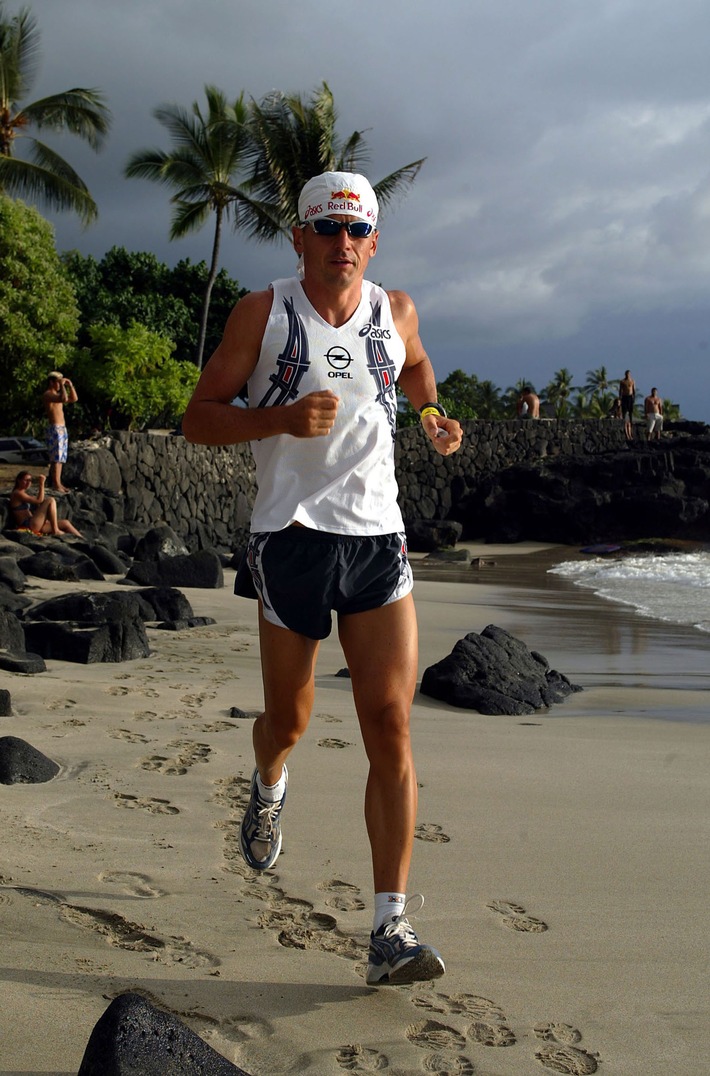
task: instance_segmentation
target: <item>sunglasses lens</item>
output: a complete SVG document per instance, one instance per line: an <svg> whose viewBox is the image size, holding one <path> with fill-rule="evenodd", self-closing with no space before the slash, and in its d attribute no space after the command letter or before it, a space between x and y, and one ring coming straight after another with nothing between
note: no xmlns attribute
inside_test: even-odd
<svg viewBox="0 0 710 1076"><path fill-rule="evenodd" d="M349 235L353 238L364 238L369 236L373 230L373 225L363 221L341 222L328 218L320 218L310 222L316 234L323 236L332 237L339 234L342 228L345 227Z"/></svg>
<svg viewBox="0 0 710 1076"><path fill-rule="evenodd" d="M371 224L361 221L355 221L348 224L347 226L349 235L354 238L364 238L370 235L373 229Z"/></svg>
<svg viewBox="0 0 710 1076"><path fill-rule="evenodd" d="M326 218L322 218L311 222L314 230L318 235L327 236L334 236L340 233L341 227L340 222Z"/></svg>

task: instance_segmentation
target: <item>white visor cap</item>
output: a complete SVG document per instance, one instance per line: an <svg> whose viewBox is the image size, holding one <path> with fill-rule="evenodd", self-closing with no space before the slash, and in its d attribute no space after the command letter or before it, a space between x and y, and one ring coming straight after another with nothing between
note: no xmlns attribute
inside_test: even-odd
<svg viewBox="0 0 710 1076"><path fill-rule="evenodd" d="M376 228L378 215L378 204L376 195L369 181L360 174L341 172L326 172L309 180L302 189L298 204L299 221L303 223L312 220L339 214L345 214L366 221Z"/></svg>

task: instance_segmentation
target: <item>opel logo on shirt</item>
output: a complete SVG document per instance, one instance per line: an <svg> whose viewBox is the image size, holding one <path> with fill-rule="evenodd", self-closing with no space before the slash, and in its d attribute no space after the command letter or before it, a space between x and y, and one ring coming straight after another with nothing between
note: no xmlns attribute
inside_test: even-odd
<svg viewBox="0 0 710 1076"><path fill-rule="evenodd" d="M353 359L349 352L343 346L333 346L326 352L326 356L328 363L332 368L327 375L331 378L344 378L351 379L352 375L346 372Z"/></svg>

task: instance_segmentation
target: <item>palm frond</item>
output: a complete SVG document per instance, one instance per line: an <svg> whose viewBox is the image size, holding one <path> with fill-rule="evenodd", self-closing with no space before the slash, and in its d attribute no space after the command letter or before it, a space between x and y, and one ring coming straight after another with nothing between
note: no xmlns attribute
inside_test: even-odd
<svg viewBox="0 0 710 1076"><path fill-rule="evenodd" d="M4 107L10 108L29 91L34 83L38 67L40 39L36 21L29 8L22 8L14 17L6 18L4 7L0 5L0 104Z"/></svg>
<svg viewBox="0 0 710 1076"><path fill-rule="evenodd" d="M26 120L40 128L50 128L56 130L67 130L86 141L93 149L99 149L110 127L111 114L100 91L93 89L76 88L64 92L49 96L24 106L22 111Z"/></svg>
<svg viewBox="0 0 710 1076"><path fill-rule="evenodd" d="M97 206L82 183L80 187L71 181L67 176L35 163L17 158L0 156L0 190L13 196L46 203L50 208L62 211L69 210L77 212L86 225L95 219L98 213Z"/></svg>

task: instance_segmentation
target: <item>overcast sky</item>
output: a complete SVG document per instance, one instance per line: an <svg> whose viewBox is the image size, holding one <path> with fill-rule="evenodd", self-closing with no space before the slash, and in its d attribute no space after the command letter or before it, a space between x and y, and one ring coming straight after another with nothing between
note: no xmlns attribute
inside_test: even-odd
<svg viewBox="0 0 710 1076"><path fill-rule="evenodd" d="M408 290L418 306L422 335L439 380L458 367L505 388L525 377L540 390L563 365L583 384L589 371L604 364L615 379L629 367L644 395L653 387L680 404L685 417L710 421L710 6L706 0L366 0L347 4L319 0L27 0L42 31L42 61L31 99L78 85L103 89L115 117L108 144L98 156L71 138L53 142L77 169L99 204L99 221L84 231L70 216L53 216L59 250L73 248L100 257L113 245L154 252L164 262L208 259L213 235L209 226L189 239L169 243L169 192L147 181L122 179L126 159L135 149L170 147L167 134L151 114L158 104L204 102L204 84L259 99L273 88L307 95L325 79L334 93L341 136L367 128L373 181L414 159L428 157L414 188L381 221L380 248L369 275L386 286ZM295 257L286 244L265 246L228 232L221 264L251 290L294 271ZM21 0L5 0L5 12L17 11Z"/></svg>

